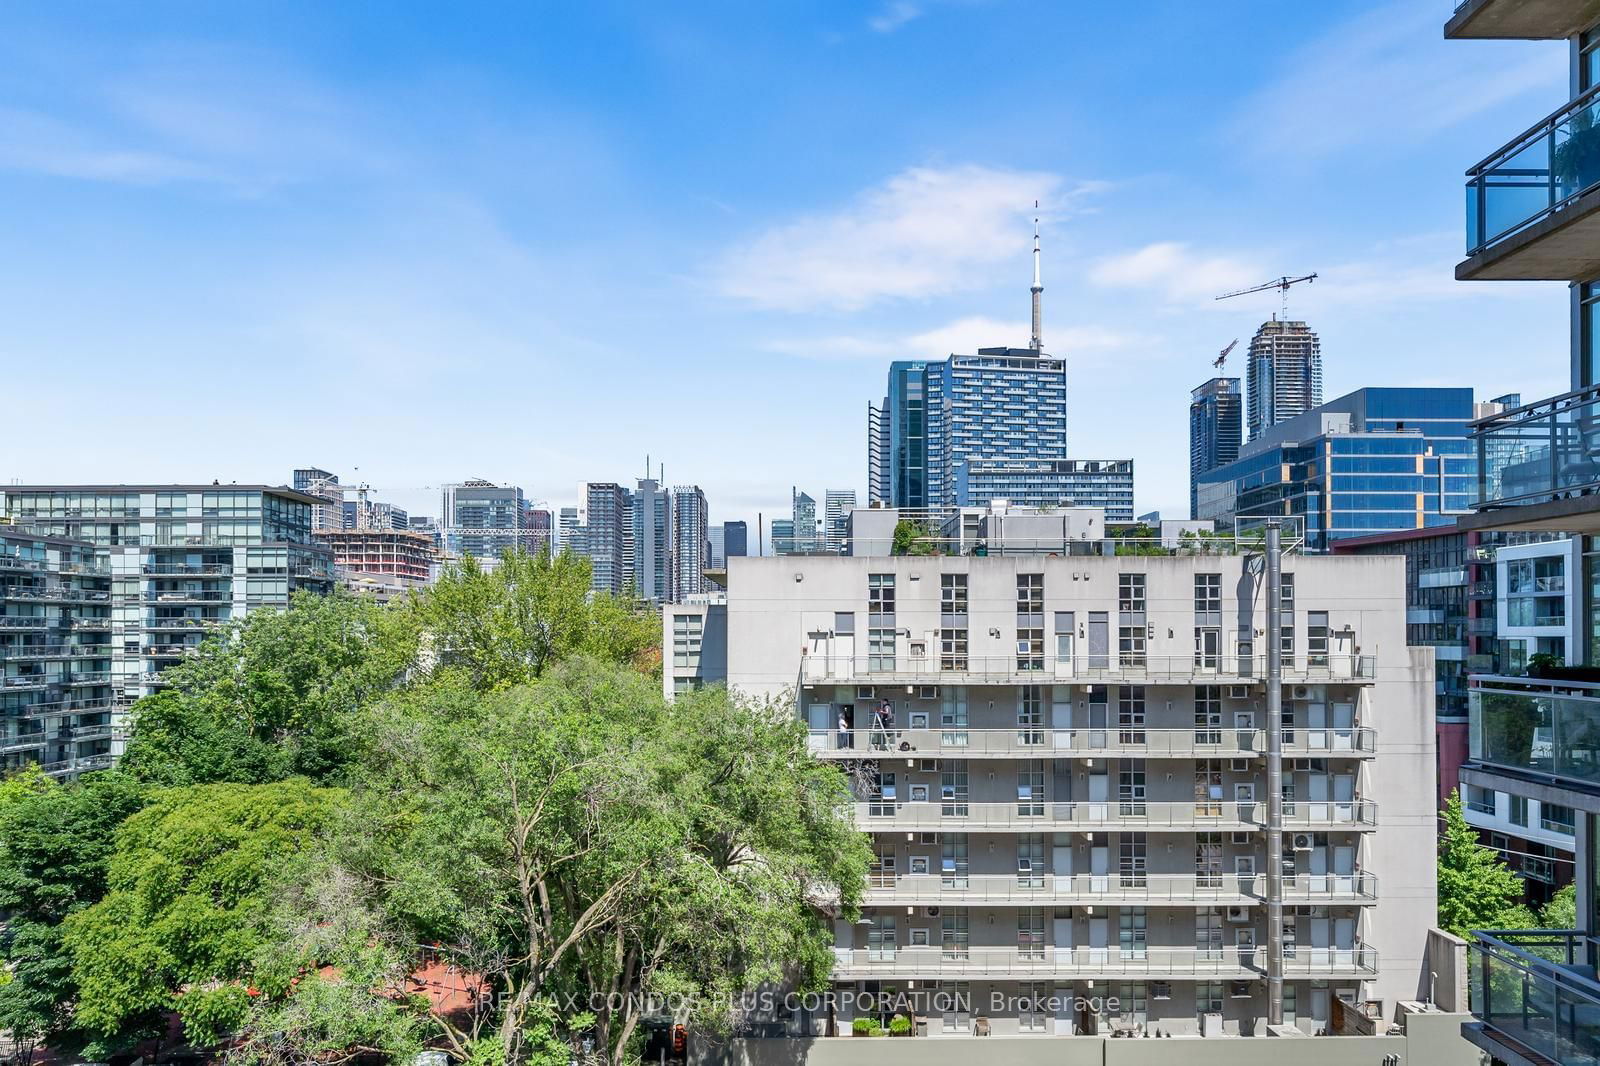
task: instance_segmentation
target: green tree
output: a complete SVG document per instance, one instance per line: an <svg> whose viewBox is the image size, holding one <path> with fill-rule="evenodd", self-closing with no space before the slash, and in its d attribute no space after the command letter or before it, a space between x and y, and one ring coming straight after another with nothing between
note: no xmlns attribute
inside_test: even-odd
<svg viewBox="0 0 1600 1066"><path fill-rule="evenodd" d="M454 673L482 692L534 681L552 664L576 655L648 668L659 664L660 618L656 612L638 610L630 603L608 595L592 593L590 560L571 552L530 554L521 550L507 550L494 568L485 571L472 556L465 556L428 589L414 596L411 607L427 639L423 659L430 678Z"/></svg>
<svg viewBox="0 0 1600 1066"><path fill-rule="evenodd" d="M268 935L267 918L282 869L328 821L342 793L296 779L267 785L211 784L161 790L119 827L107 869L108 892L101 900L64 918L65 940L77 989L76 1022L111 1044L162 1032L167 1011L178 1010L189 1042L204 1047L237 1028L245 1019L254 962Z"/></svg>
<svg viewBox="0 0 1600 1066"><path fill-rule="evenodd" d="M122 774L110 772L90 775L81 781L63 786L33 773L12 777L0 786L0 912L8 916L6 934L0 943L12 979L0 987L0 1028L22 1042L49 1036L57 1048L70 1048L81 1042L73 1027L73 1006L77 991L62 933L64 919L99 900L105 891L107 866L117 825L144 803L144 788Z"/></svg>
<svg viewBox="0 0 1600 1066"><path fill-rule="evenodd" d="M1575 884L1568 884L1557 891L1540 912L1539 928L1568 930L1577 928L1576 888Z"/></svg>
<svg viewBox="0 0 1600 1066"><path fill-rule="evenodd" d="M890 553L897 556L924 556L936 554L938 532L928 523L910 519L901 519L895 525Z"/></svg>
<svg viewBox="0 0 1600 1066"><path fill-rule="evenodd" d="M789 713L741 703L718 687L666 705L658 685L633 670L578 659L550 670L537 683L469 701L449 690L392 706L335 860L364 889L370 905L412 944L437 944L466 971L485 975L493 993L467 1021L437 1022L458 1059L480 1058L488 1047L517 1064L540 1057L555 1030L568 1042L590 1023L606 1062L621 1063L636 1035L638 996L667 993L729 993L788 976L815 985L827 975L832 914L855 912L870 855L864 838L850 826L851 801L841 773L809 757L804 730ZM552 1014L570 996L596 1005L592 1019ZM727 1022L709 1006L698 1020L705 1027Z"/></svg>
<svg viewBox="0 0 1600 1066"><path fill-rule="evenodd" d="M411 617L368 600L343 595L319 596L301 592L286 611L256 611L204 644L199 654L163 674L170 687L133 705L134 730L121 766L125 772L159 785L180 785L223 782L264 783L299 775L320 783L338 783L355 752L360 723L357 711L392 691L416 656L416 636Z"/></svg>
<svg viewBox="0 0 1600 1066"><path fill-rule="evenodd" d="M1480 844L1476 830L1465 821L1459 792L1451 792L1445 811L1445 825L1439 848L1437 885L1439 926L1456 935L1469 938L1474 930L1530 928L1535 923L1529 908L1523 902L1524 883L1508 868L1495 851Z"/></svg>

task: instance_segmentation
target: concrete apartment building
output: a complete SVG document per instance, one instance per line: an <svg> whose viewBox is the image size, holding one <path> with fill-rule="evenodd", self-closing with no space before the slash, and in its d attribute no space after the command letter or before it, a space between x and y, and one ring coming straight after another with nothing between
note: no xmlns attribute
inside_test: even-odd
<svg viewBox="0 0 1600 1066"><path fill-rule="evenodd" d="M112 684L111 575L95 547L87 542L43 535L27 528L0 523L0 776L34 765L54 776L66 776L110 765L114 700Z"/></svg>
<svg viewBox="0 0 1600 1066"><path fill-rule="evenodd" d="M874 837L875 851L863 919L836 927L835 990L855 994L941 992L948 1006L927 1018L929 1035L1041 1036L1115 1032L1214 1035L1264 1034L1268 1014L1267 653L1275 643L1282 657L1283 1021L1308 1034L1333 1026L1336 999L1386 1017L1428 985L1423 941L1435 915L1432 651L1407 647L1401 560L1284 556L1284 626L1269 641L1259 556L1070 554L1066 552L895 557L824 556L729 559L727 604L670 606L664 616L667 693L722 680L739 693L791 702L808 726L815 755L844 767L857 794L857 823ZM793 1035L848 1031L850 1016L801 1011L784 1021Z"/></svg>
<svg viewBox="0 0 1600 1066"><path fill-rule="evenodd" d="M1252 339L1247 353L1246 412L1250 440L1254 441L1273 426L1303 414L1322 404L1322 367L1319 337L1304 321L1281 321L1275 317L1259 327Z"/></svg>

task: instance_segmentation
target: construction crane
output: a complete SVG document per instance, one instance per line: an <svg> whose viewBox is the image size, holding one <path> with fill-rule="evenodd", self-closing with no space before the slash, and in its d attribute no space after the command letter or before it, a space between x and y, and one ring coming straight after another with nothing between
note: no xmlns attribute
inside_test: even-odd
<svg viewBox="0 0 1600 1066"><path fill-rule="evenodd" d="M1213 367L1217 369L1222 369L1228 356L1237 345L1238 339L1236 338L1227 345L1213 362Z"/></svg>
<svg viewBox="0 0 1600 1066"><path fill-rule="evenodd" d="M1303 282L1309 283L1314 281L1320 276L1314 272L1308 275L1291 278L1287 276L1256 286L1224 294L1215 298L1217 301L1274 289L1280 290L1282 318L1287 321L1287 309L1288 291L1293 285Z"/></svg>

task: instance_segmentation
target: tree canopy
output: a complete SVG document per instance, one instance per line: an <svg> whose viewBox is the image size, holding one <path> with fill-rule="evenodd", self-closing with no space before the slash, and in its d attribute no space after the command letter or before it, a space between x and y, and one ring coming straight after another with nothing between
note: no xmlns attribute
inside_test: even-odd
<svg viewBox="0 0 1600 1066"><path fill-rule="evenodd" d="M1481 844L1476 830L1466 822L1459 793L1452 792L1444 812L1445 824L1440 841L1438 865L1438 919L1440 927L1458 936L1469 938L1474 930L1530 928L1536 924L1532 913L1523 901L1524 883L1508 868L1495 851Z"/></svg>

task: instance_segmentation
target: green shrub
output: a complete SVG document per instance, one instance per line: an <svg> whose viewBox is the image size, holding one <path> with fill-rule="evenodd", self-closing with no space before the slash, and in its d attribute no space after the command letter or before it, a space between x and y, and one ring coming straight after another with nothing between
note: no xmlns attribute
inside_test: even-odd
<svg viewBox="0 0 1600 1066"><path fill-rule="evenodd" d="M910 1035L912 1028L912 1021L904 1015L896 1014L891 1020L889 1026L890 1034L896 1036L905 1036Z"/></svg>

